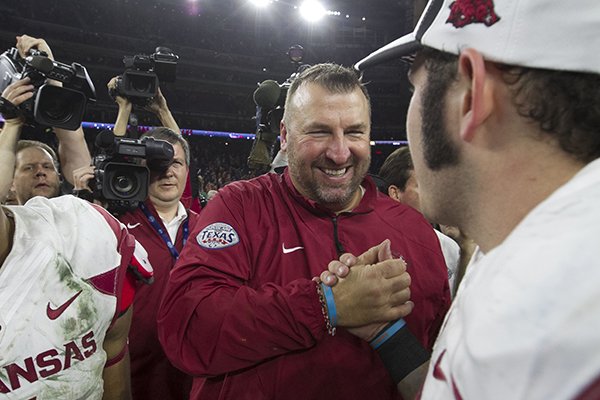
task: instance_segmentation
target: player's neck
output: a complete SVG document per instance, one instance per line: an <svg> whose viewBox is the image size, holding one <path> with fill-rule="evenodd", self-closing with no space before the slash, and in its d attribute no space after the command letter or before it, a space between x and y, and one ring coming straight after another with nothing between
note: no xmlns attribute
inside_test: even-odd
<svg viewBox="0 0 600 400"><path fill-rule="evenodd" d="M584 164L567 156L556 154L538 158L528 158L529 164L523 168L524 163L515 163L515 171L504 170L494 177L488 177L485 181L494 183L489 183L486 190L470 202L472 214L468 219L468 227L464 230L480 246L483 251L487 252L502 243L525 217L539 204L547 198L560 187L566 183L582 168Z"/></svg>

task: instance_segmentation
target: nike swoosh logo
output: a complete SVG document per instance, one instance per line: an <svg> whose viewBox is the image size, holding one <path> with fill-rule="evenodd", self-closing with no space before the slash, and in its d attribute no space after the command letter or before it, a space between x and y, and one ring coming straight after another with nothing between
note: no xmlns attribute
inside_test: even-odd
<svg viewBox="0 0 600 400"><path fill-rule="evenodd" d="M136 228L136 227L140 225L140 223L133 224L127 223L127 228L130 229Z"/></svg>
<svg viewBox="0 0 600 400"><path fill-rule="evenodd" d="M294 252L298 250L304 249L304 247L300 246L298 247L286 248L283 242L282 245L282 250L284 254L288 254Z"/></svg>
<svg viewBox="0 0 600 400"><path fill-rule="evenodd" d="M81 293L82 292L81 290L73 296L59 307L55 309L52 308L50 302L48 302L47 309L47 315L50 320L55 320L61 316L64 312L75 300Z"/></svg>

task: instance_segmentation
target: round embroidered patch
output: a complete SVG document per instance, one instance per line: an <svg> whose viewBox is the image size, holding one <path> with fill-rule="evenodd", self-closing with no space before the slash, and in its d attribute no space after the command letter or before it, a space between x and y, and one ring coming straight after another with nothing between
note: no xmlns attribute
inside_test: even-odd
<svg viewBox="0 0 600 400"><path fill-rule="evenodd" d="M218 249L228 247L239 243L239 236L233 227L226 223L216 222L206 227L197 235L196 240L200 246L209 249Z"/></svg>

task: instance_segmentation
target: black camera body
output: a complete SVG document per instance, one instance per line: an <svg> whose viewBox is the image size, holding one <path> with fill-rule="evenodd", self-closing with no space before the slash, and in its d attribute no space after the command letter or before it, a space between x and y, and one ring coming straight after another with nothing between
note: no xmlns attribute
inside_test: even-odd
<svg viewBox="0 0 600 400"><path fill-rule="evenodd" d="M132 56L125 56L123 60L126 70L122 75L117 78L116 88L109 91L111 97L120 96L127 98L134 104L141 106L147 105L152 98L156 96L160 82L174 82L176 79L176 68L179 57L166 47L157 47L154 53L150 55L140 54Z"/></svg>
<svg viewBox="0 0 600 400"><path fill-rule="evenodd" d="M254 118L256 122L256 134L247 162L250 169L261 171L266 171L270 168L273 158L275 144L280 133L280 125L284 112L285 101L287 96L287 92L292 83L301 72L310 67L310 65L298 63L297 70L284 82L280 84L276 81L272 80L266 80L259 84L253 95L253 98L256 105L256 113Z"/></svg>
<svg viewBox="0 0 600 400"><path fill-rule="evenodd" d="M117 215L134 209L148 197L149 176L150 169L159 171L168 168L172 161L174 154L173 146L166 141L148 137L141 139L117 138L109 131L102 131L96 139L96 145L97 151L92 163L96 167L94 181L89 183L93 190L93 197L107 203L107 209Z"/></svg>
<svg viewBox="0 0 600 400"><path fill-rule="evenodd" d="M31 48L28 56L24 59L20 57L16 48L11 48L0 56L0 70L3 74L0 90L3 90L14 81L24 78L29 77L34 88L34 96L18 106L19 113L24 116L27 123L31 125L36 124L74 130L78 128L82 121L87 102L96 100L95 89L85 67L77 63L69 65L54 61L47 57L46 53ZM62 87L57 86L46 83L49 78L63 83Z"/></svg>

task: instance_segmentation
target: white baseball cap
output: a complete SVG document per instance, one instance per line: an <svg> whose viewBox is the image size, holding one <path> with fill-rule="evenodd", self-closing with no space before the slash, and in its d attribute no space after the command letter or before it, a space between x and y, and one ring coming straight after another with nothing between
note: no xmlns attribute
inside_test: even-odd
<svg viewBox="0 0 600 400"><path fill-rule="evenodd" d="M430 0L414 31L388 44L356 63L355 68L361 71L376 64L413 54L425 46L449 53L458 54L465 48L473 48L481 53L486 60L524 67L582 72L600 73L600 0Z"/></svg>

